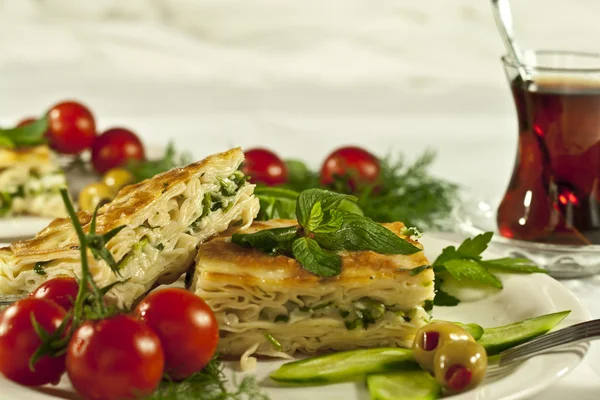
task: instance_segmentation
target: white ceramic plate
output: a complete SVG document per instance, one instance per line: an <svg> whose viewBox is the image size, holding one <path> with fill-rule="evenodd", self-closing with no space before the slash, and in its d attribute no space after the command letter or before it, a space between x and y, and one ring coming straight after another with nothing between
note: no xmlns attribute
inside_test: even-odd
<svg viewBox="0 0 600 400"><path fill-rule="evenodd" d="M462 302L458 307L434 307L434 318L463 322L474 322L486 327L501 325L548 313L566 310L571 310L571 314L559 325L562 327L590 319L589 314L572 294L560 283L546 275L537 274L533 275L502 275L504 290L466 302ZM580 344L554 353L541 356L528 360L507 376L492 382L486 382L475 390L451 398L458 400L518 399L528 398L546 388L573 370L582 360L588 348L587 344ZM368 400L369 396L365 384L362 382L303 388L288 388L278 387L269 381L268 374L281 365L283 361L260 361L255 373L272 400L304 400L321 399ZM77 399L65 378L58 387L33 390L20 386L0 377L0 391L3 400L40 399L48 400L60 398ZM433 260L445 246L456 244L436 237L424 237L423 241L428 257ZM233 374L241 375L237 370L237 363L227 363L226 374L231 378Z"/></svg>
<svg viewBox="0 0 600 400"><path fill-rule="evenodd" d="M9 241L15 238L27 238L32 237L49 224L53 220L50 218L26 216L22 216L20 217L15 217L0 219L0 240L5 241Z"/></svg>

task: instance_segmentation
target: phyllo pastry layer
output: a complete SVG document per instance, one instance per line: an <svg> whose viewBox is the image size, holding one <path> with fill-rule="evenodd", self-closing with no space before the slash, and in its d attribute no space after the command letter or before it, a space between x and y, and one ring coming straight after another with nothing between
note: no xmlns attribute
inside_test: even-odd
<svg viewBox="0 0 600 400"><path fill-rule="evenodd" d="M50 217L59 217L66 216L66 211L62 202L59 189L66 186L66 180L57 158L45 144L40 146L12 149L0 147L0 218L17 215L30 215Z"/></svg>
<svg viewBox="0 0 600 400"><path fill-rule="evenodd" d="M281 255L272 256L253 249L241 247L231 242L231 235L239 230L233 229L200 246L194 276L188 275L189 288L208 303L216 314L220 328L219 354L242 355L242 367L249 368L254 360L248 357L252 354L287 358L297 352L308 353L329 350L344 350L370 347L393 346L410 347L416 330L428 321L434 295L434 274L430 268L420 268L418 273L411 276L410 270L430 264L422 251L409 255L384 255L369 251L341 251L342 273L334 277L320 277L305 270L295 259ZM266 229L297 225L295 220L272 220L265 222L255 222L243 233L252 233ZM421 244L402 234L404 223L382 224L391 231L421 248Z"/></svg>
<svg viewBox="0 0 600 400"><path fill-rule="evenodd" d="M134 185L123 188L114 200L100 208L97 218L97 232L101 234L120 226L125 226L106 246L117 262L122 279L128 279L126 283L115 286L109 293L119 306L128 306L158 283L172 283L186 271L193 262L199 243L225 230L233 224L249 225L258 212L259 202L253 194L254 186L247 183L239 168L243 160L243 153L239 148L212 156L183 168L176 168ZM14 243L8 248L0 249L0 294L13 294L30 292L45 280L58 276L79 276L81 268L78 238L69 219L57 219L31 240ZM90 254L89 263L96 282L101 288L119 279L103 260L95 260ZM91 214L79 211L78 216L86 232L90 229Z"/></svg>

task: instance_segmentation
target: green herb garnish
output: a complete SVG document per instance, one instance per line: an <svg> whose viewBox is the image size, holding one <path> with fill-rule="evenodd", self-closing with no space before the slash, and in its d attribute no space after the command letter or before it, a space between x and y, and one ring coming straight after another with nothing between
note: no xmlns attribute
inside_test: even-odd
<svg viewBox="0 0 600 400"><path fill-rule="evenodd" d="M251 234L243 234L237 233L232 236L232 242L245 247L251 247L272 255L281 254L294 257L305 269L318 276L327 277L339 275L341 271L341 257L335 252L345 250L356 251L369 250L384 254L412 254L422 250L365 216L353 213L345 203L357 201L355 197L320 189L308 189L299 194L296 203L296 215L300 228L294 226L264 230Z"/></svg>
<svg viewBox="0 0 600 400"><path fill-rule="evenodd" d="M203 370L180 382L174 382L168 379L163 380L159 387L147 400L269 400L268 396L264 394L254 376L245 376L239 384L234 383L233 388L230 389L226 378L223 372L223 366L216 355L207 365Z"/></svg>
<svg viewBox="0 0 600 400"><path fill-rule="evenodd" d="M288 183L276 188L266 187L257 187L256 194L261 202L261 212L257 219L262 220L276 218L296 218L290 204L294 193L313 188L333 189L338 192L354 195L358 198L357 202L345 202L349 206L354 207L355 212L365 215L377 222L387 222L402 221L408 226L417 226L421 228L438 229L444 228L444 222L450 214L457 197L458 186L438 178L431 176L428 171L435 158L435 152L427 151L412 164L407 164L402 156L395 158L390 157L380 160L381 166L380 176L377 182L370 186L355 188L348 184L348 177L337 176L333 185L323 186L319 180L319 175L308 168L301 160L290 160L286 162L288 170ZM277 189L287 189L279 193Z"/></svg>
<svg viewBox="0 0 600 400"><path fill-rule="evenodd" d="M38 274L41 275L46 275L46 273L43 268L46 263L47 262L36 262L33 268L33 271Z"/></svg>
<svg viewBox="0 0 600 400"><path fill-rule="evenodd" d="M265 338L266 338L269 342L277 351L281 351L282 349L282 347L279 341L270 334L268 333L264 333Z"/></svg>
<svg viewBox="0 0 600 400"><path fill-rule="evenodd" d="M47 116L43 116L43 117L23 126L7 129L0 128L0 147L13 148L23 146L33 146L43 144L45 143L44 135L48 128L48 121Z"/></svg>
<svg viewBox="0 0 600 400"><path fill-rule="evenodd" d="M409 276L415 276L424 271L428 269L430 269L434 267L430 265L423 265L414 268L409 271Z"/></svg>
<svg viewBox="0 0 600 400"><path fill-rule="evenodd" d="M453 246L446 247L433 263L434 271L436 275L435 286L436 292L435 305L444 306L453 306L458 304L460 300L442 290L442 283L448 276L460 282L475 282L500 289L504 286L492 271L520 273L545 273L546 271L536 266L532 261L521 258L504 258L488 260L483 260L481 255L487 248L493 234L492 232L486 232L475 237L465 239L458 249Z"/></svg>
<svg viewBox="0 0 600 400"><path fill-rule="evenodd" d="M191 156L186 153L182 154L178 157L176 154L175 147L171 141L167 147L162 158L158 160L144 160L146 161L132 160L125 168L130 171L134 177L136 182L151 178L158 174L169 170L176 167L189 164L191 161Z"/></svg>

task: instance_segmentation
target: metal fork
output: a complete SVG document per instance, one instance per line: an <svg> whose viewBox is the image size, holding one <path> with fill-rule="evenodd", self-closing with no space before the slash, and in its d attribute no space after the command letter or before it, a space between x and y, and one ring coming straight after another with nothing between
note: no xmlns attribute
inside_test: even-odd
<svg viewBox="0 0 600 400"><path fill-rule="evenodd" d="M506 375L518 367L519 362L544 353L560 351L562 346L586 342L600 338L600 319L597 319L573 325L563 329L544 335L522 344L503 351L498 356L498 363L489 365L486 378L493 378Z"/></svg>

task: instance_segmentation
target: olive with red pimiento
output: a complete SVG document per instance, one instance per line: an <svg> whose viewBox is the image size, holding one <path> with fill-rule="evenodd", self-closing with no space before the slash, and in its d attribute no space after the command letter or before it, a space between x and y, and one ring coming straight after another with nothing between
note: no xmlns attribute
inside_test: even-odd
<svg viewBox="0 0 600 400"><path fill-rule="evenodd" d="M436 352L434 360L434 376L438 382L450 393L454 393L466 391L479 385L484 379L487 369L488 362L486 350L479 343L472 341L452 341L445 344Z"/></svg>
<svg viewBox="0 0 600 400"><path fill-rule="evenodd" d="M475 342L472 336L462 328L449 322L434 322L426 325L417 331L412 347L414 354L416 360L422 368L430 372L434 371L434 358L437 350L444 346L446 343L458 341L468 341Z"/></svg>

